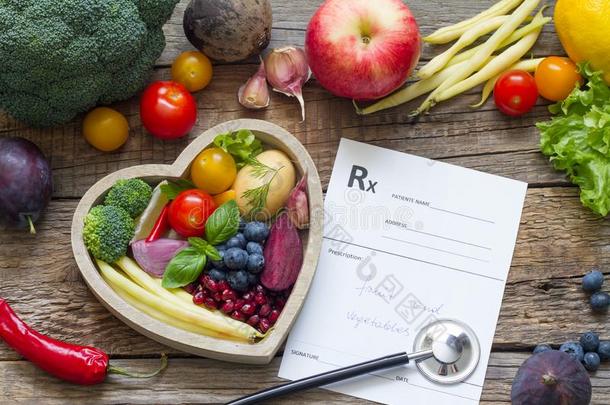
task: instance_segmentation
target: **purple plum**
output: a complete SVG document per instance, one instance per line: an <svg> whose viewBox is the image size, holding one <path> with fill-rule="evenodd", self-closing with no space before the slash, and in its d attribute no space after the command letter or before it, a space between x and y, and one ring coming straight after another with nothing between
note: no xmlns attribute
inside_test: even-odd
<svg viewBox="0 0 610 405"><path fill-rule="evenodd" d="M34 143L22 138L0 138L0 224L11 228L30 229L30 232L35 233L34 225L50 201L52 193L52 175L49 163L41 151Z"/></svg>

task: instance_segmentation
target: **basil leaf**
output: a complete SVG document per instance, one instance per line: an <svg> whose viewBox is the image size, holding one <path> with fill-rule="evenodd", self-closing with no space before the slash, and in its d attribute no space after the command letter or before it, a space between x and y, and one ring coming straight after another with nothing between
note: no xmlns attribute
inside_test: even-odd
<svg viewBox="0 0 610 405"><path fill-rule="evenodd" d="M174 199L182 192L188 190L196 188L193 183L187 180L183 179L179 179L175 181L170 181L166 184L161 185L160 188L161 192L170 200Z"/></svg>
<svg viewBox="0 0 610 405"><path fill-rule="evenodd" d="M188 243L200 253L202 254L206 254L206 250L209 245L209 243L203 239L198 237L191 237L189 238L188 239Z"/></svg>
<svg viewBox="0 0 610 405"><path fill-rule="evenodd" d="M236 234L239 228L240 215L237 203L233 200L231 200L218 207L208 219L205 226L206 238L211 245L217 245L224 242Z"/></svg>
<svg viewBox="0 0 610 405"><path fill-rule="evenodd" d="M206 249L205 247L205 252L206 256L210 258L212 260L217 261L221 259L222 258L219 253L217 249L213 246L211 245L207 245Z"/></svg>
<svg viewBox="0 0 610 405"><path fill-rule="evenodd" d="M197 279L203 270L207 259L205 254L201 254L195 247L187 247L181 251L171 260L167 266L163 277L162 284L163 288L176 288L185 286Z"/></svg>

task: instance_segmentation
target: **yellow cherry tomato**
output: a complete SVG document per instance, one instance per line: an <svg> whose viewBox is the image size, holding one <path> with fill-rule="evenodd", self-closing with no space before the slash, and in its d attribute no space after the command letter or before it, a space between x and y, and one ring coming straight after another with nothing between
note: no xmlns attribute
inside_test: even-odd
<svg viewBox="0 0 610 405"><path fill-rule="evenodd" d="M191 170L191 178L196 187L212 195L219 194L230 188L236 178L237 170L235 162L232 156L220 148L215 147L203 150L192 163Z"/></svg>
<svg viewBox="0 0 610 405"><path fill-rule="evenodd" d="M83 134L88 143L100 151L108 152L113 151L121 147L127 140L129 133L129 125L125 116L117 111L107 107L99 107L90 111L86 116L83 122Z"/></svg>
<svg viewBox="0 0 610 405"><path fill-rule="evenodd" d="M577 83L583 83L582 77L578 72L576 64L567 58L555 56L551 56L544 59L538 66L535 73L535 79L539 94L546 99L552 101L562 101L566 99L574 89Z"/></svg>
<svg viewBox="0 0 610 405"><path fill-rule="evenodd" d="M236 200L236 194L235 190L230 189L222 193L213 196L215 203L219 206L231 200Z"/></svg>
<svg viewBox="0 0 610 405"><path fill-rule="evenodd" d="M200 52L196 51L185 51L178 56L174 61L172 65L171 72L173 80L185 86L189 91L193 92L201 90L209 84L212 78L213 70L211 62L207 56Z"/></svg>

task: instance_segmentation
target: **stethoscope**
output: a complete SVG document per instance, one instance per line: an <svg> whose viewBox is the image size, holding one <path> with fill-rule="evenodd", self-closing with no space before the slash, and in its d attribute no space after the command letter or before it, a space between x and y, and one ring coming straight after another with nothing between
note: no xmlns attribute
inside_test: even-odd
<svg viewBox="0 0 610 405"><path fill-rule="evenodd" d="M326 385L381 370L407 364L414 362L419 371L430 381L441 384L455 384L466 380L476 370L480 357L480 344L474 331L467 325L459 321L448 319L441 319L430 323L423 327L415 337L413 347L413 353L402 352L386 356L301 379L263 390L228 403L228 405L238 405L255 404L281 396Z"/></svg>

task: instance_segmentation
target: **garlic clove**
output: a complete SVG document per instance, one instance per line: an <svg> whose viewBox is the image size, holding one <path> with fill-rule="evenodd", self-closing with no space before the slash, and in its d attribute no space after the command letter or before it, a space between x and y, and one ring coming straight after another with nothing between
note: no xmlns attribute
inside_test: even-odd
<svg viewBox="0 0 610 405"><path fill-rule="evenodd" d="M290 46L274 49L267 55L265 59L267 78L274 91L293 97L296 97L301 106L302 120L305 121L305 107L302 92L302 87L311 77L311 71L308 66L305 53L303 49Z"/></svg>
<svg viewBox="0 0 610 405"><path fill-rule="evenodd" d="M270 97L266 79L265 66L264 62L261 59L261 63L257 72L253 76L249 78L247 82L240 87L238 91L238 99L241 105L249 109L260 109L268 107L270 102Z"/></svg>

